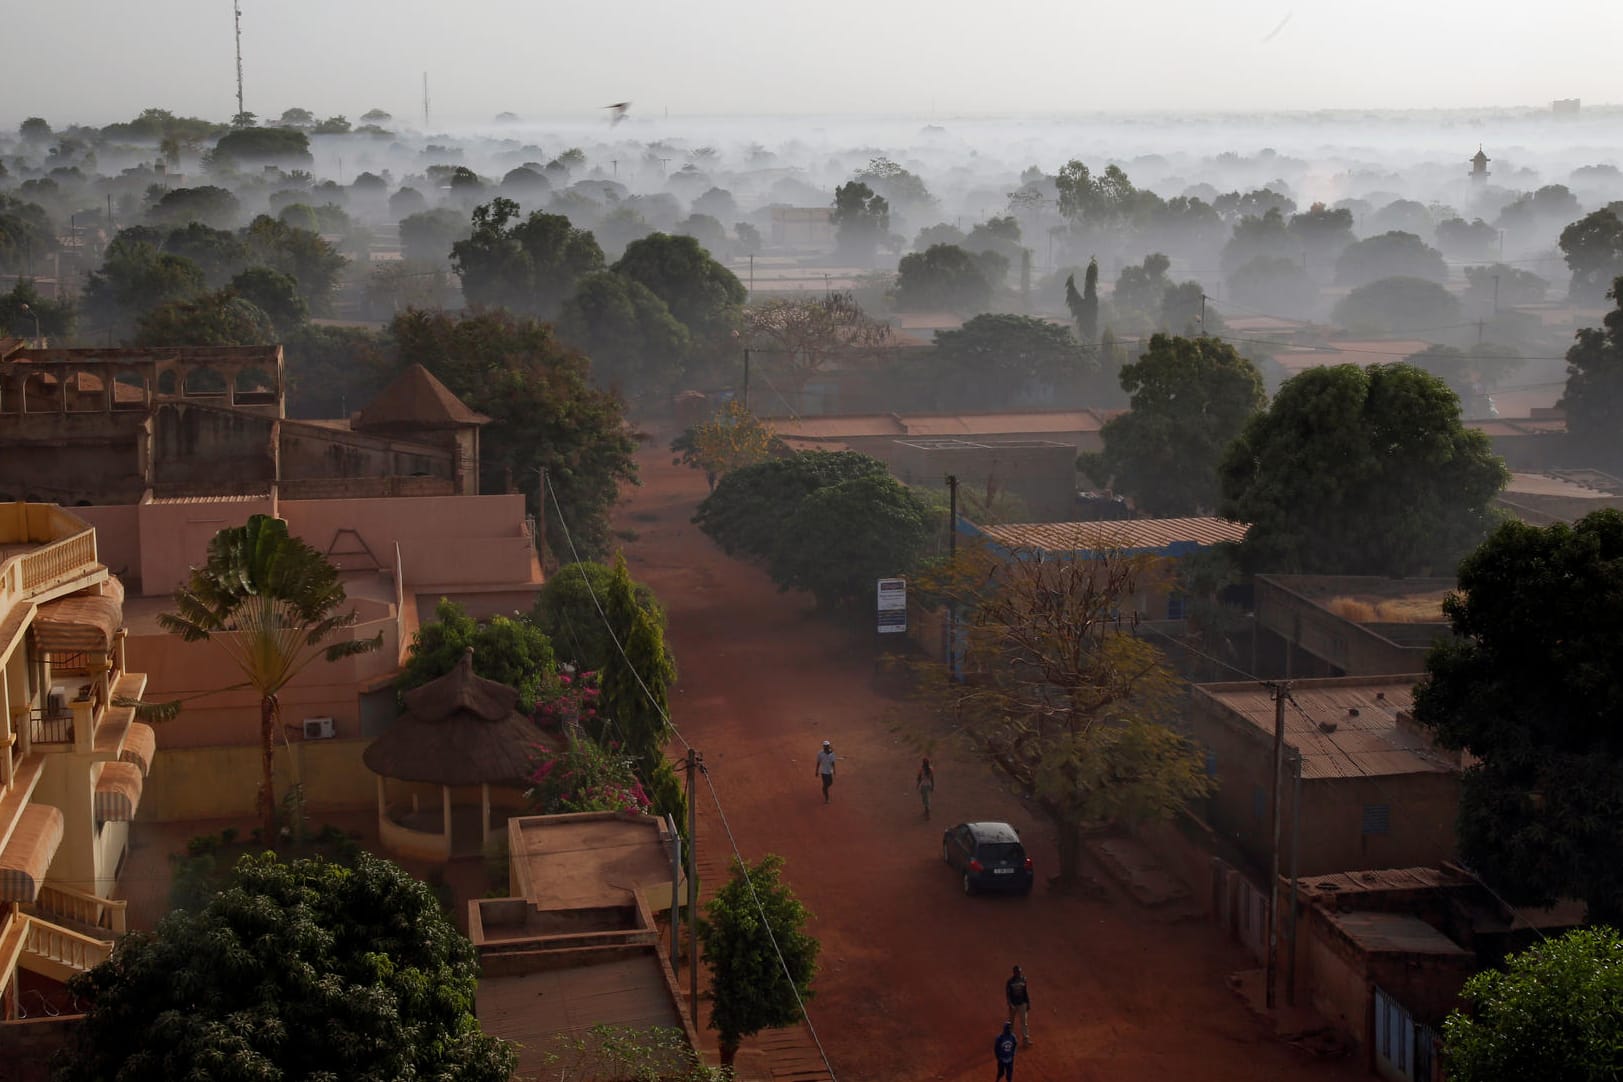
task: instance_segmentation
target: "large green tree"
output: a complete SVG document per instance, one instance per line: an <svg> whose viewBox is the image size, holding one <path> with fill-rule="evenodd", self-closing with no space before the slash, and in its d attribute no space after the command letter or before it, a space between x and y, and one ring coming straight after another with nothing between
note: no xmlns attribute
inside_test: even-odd
<svg viewBox="0 0 1623 1082"><path fill-rule="evenodd" d="M273 846L277 837L273 766L274 741L282 733L280 694L306 667L319 660L334 661L379 649L383 635L362 640L346 634L359 620L353 609L344 609L346 595L337 570L319 551L289 534L286 522L266 515L253 515L244 526L221 529L210 542L206 560L174 594L175 611L158 614L158 626L188 642L216 642L243 678L238 684L216 690L250 689L259 696L261 777L258 799L264 842ZM149 711L159 716L179 710L177 703L157 704Z"/></svg>
<svg viewBox="0 0 1623 1082"><path fill-rule="evenodd" d="M0 295L0 336L9 335L19 338L33 338L37 333L45 338L72 335L76 321L76 309L71 299L65 298L50 300L40 294L32 279L20 276L10 291Z"/></svg>
<svg viewBox="0 0 1623 1082"><path fill-rule="evenodd" d="M440 207L403 217L397 227L402 246L403 258L408 261L441 267L450 264L455 244L470 239L472 228L468 216L452 208Z"/></svg>
<svg viewBox="0 0 1623 1082"><path fill-rule="evenodd" d="M887 238L890 225L890 208L888 202L860 180L853 180L836 188L833 211L831 217L836 229L836 258L859 267L870 267L874 263L879 245Z"/></svg>
<svg viewBox="0 0 1623 1082"><path fill-rule="evenodd" d="M348 260L316 232L291 226L266 215L260 215L241 233L252 263L268 267L287 275L297 283L299 294L313 315L330 315L339 277Z"/></svg>
<svg viewBox="0 0 1623 1082"><path fill-rule="evenodd" d="M1252 571L1399 575L1450 574L1460 557L1481 541L1495 521L1489 505L1509 477L1502 461L1492 453L1487 436L1462 425L1459 400L1441 380L1408 364L1363 367L1344 365L1311 369L1285 382L1267 410L1252 417L1219 464L1222 516L1251 525L1242 553Z"/></svg>
<svg viewBox="0 0 1623 1082"><path fill-rule="evenodd" d="M132 344L138 346L238 346L275 344L279 337L270 317L261 308L228 288L203 294L189 299L169 301L139 316Z"/></svg>
<svg viewBox="0 0 1623 1082"><path fill-rule="evenodd" d="M462 281L464 294L472 303L506 308L517 313L551 319L582 277L604 268L604 254L590 231L575 228L566 216L534 212L522 219L517 202L499 197L474 209L472 235L451 245L452 265Z"/></svg>
<svg viewBox="0 0 1623 1082"><path fill-rule="evenodd" d="M1615 1082L1623 1073L1623 939L1614 927L1580 928L1511 956L1502 970L1488 969L1470 978L1461 993L1466 1006L1450 1014L1444 1025L1444 1061L1450 1082L1513 1082L1524 1079L1560 1079L1564 1082Z"/></svg>
<svg viewBox="0 0 1623 1082"><path fill-rule="evenodd" d="M1615 616L1623 607L1623 513L1605 509L1575 523L1537 527L1514 521L1504 523L1459 566L1460 590L1444 602L1455 637L1435 645L1426 663L1430 676L1416 691L1415 716L1444 746L1468 750L1478 761L1464 772L1458 826L1461 855L1483 876L1518 904L1546 905L1563 896L1585 900L1591 920L1616 922L1623 918L1623 824L1623 689L1617 677L1617 659L1623 655L1623 625Z"/></svg>
<svg viewBox="0 0 1623 1082"><path fill-rule="evenodd" d="M591 386L587 357L561 344L550 325L500 310L479 311L460 319L446 313L410 309L395 318L390 327L400 366L421 363L469 406L493 419L481 434L483 491L502 491L511 485L533 497L538 485L537 469L548 470L547 532L554 545L563 546L565 521L583 558L605 552L610 534L608 514L618 497L620 483L636 483L635 440L625 421L619 397Z"/></svg>
<svg viewBox="0 0 1623 1082"><path fill-rule="evenodd" d="M931 352L919 367L927 367L928 385L933 388L938 406L951 409L973 408L990 409L1022 401L1073 403L1084 379L1095 369L1094 360L1066 327L1045 319L1011 314L978 314L959 328L937 332Z"/></svg>
<svg viewBox="0 0 1623 1082"><path fill-rule="evenodd" d="M202 272L209 288L217 290L247 266L248 252L240 237L229 229L214 228L200 221L192 221L170 231L161 243L161 251L191 260Z"/></svg>
<svg viewBox="0 0 1623 1082"><path fill-rule="evenodd" d="M697 348L720 349L738 326L741 306L747 298L747 290L734 274L718 262L693 238L656 232L629 243L611 270L642 285L665 304L673 317L687 328Z"/></svg>
<svg viewBox="0 0 1623 1082"><path fill-rule="evenodd" d="M675 660L665 643L662 615L643 604L622 553L616 556L603 598L603 619L618 641L615 654L602 669L600 709L613 727L613 735L624 742L624 750L634 758L641 776L652 779L660 766L665 765L664 748L671 734L669 722L669 692L677 677Z"/></svg>
<svg viewBox="0 0 1623 1082"><path fill-rule="evenodd" d="M1408 277L1441 283L1447 279L1447 266L1441 254L1427 245L1415 234L1398 231L1391 231L1349 244L1336 260L1336 280L1338 284L1353 287L1392 277Z"/></svg>
<svg viewBox="0 0 1623 1082"><path fill-rule="evenodd" d="M779 544L787 524L807 496L821 488L856 478L889 474L885 464L865 454L850 451L832 452L801 452L733 470L720 479L712 493L698 505L692 521L728 554L763 562L771 558Z"/></svg>
<svg viewBox="0 0 1623 1082"><path fill-rule="evenodd" d="M538 595L531 617L532 622L548 635L562 659L572 662L582 671L601 672L620 658L616 637L623 645L631 630L629 622L617 624L605 619L609 610L603 606L617 572L612 566L590 561L565 564L550 575ZM664 610L650 588L644 584L633 582L634 610L644 614L663 632L667 622Z"/></svg>
<svg viewBox="0 0 1623 1082"><path fill-rule="evenodd" d="M197 187L169 189L155 202L148 213L149 220L155 224L179 227L194 222L220 230L234 228L239 223L240 203L229 190L215 185L202 185Z"/></svg>
<svg viewBox="0 0 1623 1082"><path fill-rule="evenodd" d="M1623 431L1623 277L1618 277L1608 294L1617 304L1604 316L1604 329L1586 328L1577 332L1575 344L1567 351L1568 377L1561 405L1566 414L1569 437L1591 464L1616 469L1623 463L1620 435Z"/></svg>
<svg viewBox="0 0 1623 1082"><path fill-rule="evenodd" d="M617 389L628 398L666 393L677 387L692 340L687 328L673 316L666 303L636 279L620 274L601 270L581 278L574 294L564 303L556 325L559 336L580 348L590 357L593 380L601 387Z"/></svg>
<svg viewBox="0 0 1623 1082"><path fill-rule="evenodd" d="M31 274L57 246L55 229L46 210L40 204L25 201L4 193L0 193L0 272Z"/></svg>
<svg viewBox="0 0 1623 1082"><path fill-rule="evenodd" d="M1623 222L1615 204L1591 213L1567 226L1560 234L1559 244L1572 275L1569 290L1571 299L1582 304L1599 302L1616 278L1623 275Z"/></svg>
<svg viewBox="0 0 1623 1082"><path fill-rule="evenodd" d="M791 1025L802 1017L802 1005L814 995L811 985L817 971L818 941L804 931L810 914L782 878L783 858L770 853L752 866L735 860L729 879L706 905L698 933L711 980L707 996L712 1005L710 1026L718 1035L723 1065L732 1065L742 1039L766 1029Z"/></svg>
<svg viewBox="0 0 1623 1082"><path fill-rule="evenodd" d="M872 598L876 579L911 573L921 561L934 528L934 518L921 498L888 474L875 473L824 486L806 496L786 521L767 567L780 590L801 589L811 593L822 609Z"/></svg>
<svg viewBox="0 0 1623 1082"><path fill-rule="evenodd" d="M1460 302L1449 290L1436 282L1414 277L1399 276L1379 279L1354 288L1335 305L1332 317L1335 323L1354 334L1389 335L1428 333L1458 325L1460 318Z"/></svg>
<svg viewBox="0 0 1623 1082"><path fill-rule="evenodd" d="M526 617L494 616L482 623L471 618L461 605L442 597L436 605L433 621L424 622L414 634L396 688L403 693L445 675L453 670L470 648L473 652L473 670L477 675L513 688L518 692L520 709L528 714L540 698L555 686L558 664L550 637Z"/></svg>
<svg viewBox="0 0 1623 1082"><path fill-rule="evenodd" d="M70 987L89 1008L57 1064L60 1082L170 1082L177 1079L229 1079L238 1082L333 1079L379 1082L413 1079L506 1082L518 1057L509 1045L482 1032L474 1013L478 966L473 948L442 910L428 887L391 862L362 853L352 868L315 859L279 863L271 853L242 858L230 885L199 911L173 911L151 932L135 932L120 940L110 960L74 979Z"/></svg>
<svg viewBox="0 0 1623 1082"><path fill-rule="evenodd" d="M916 252L903 256L899 263L895 297L896 307L903 310L942 310L962 312L984 311L990 300L994 285L987 272L987 261L992 258L1002 259L994 253L972 254L955 245L933 245L922 253ZM1006 273L1007 265L1005 260L1002 269Z"/></svg>
<svg viewBox="0 0 1623 1082"><path fill-rule="evenodd" d="M1227 343L1215 338L1187 338L1156 334L1138 361L1121 368L1120 383L1131 398L1130 410L1109 420L1102 430L1103 451L1082 455L1077 465L1097 483L1106 484L1132 499L1138 508L1157 517L1211 514L1221 502L1217 468L1226 450L1266 401L1261 377L1254 365Z"/></svg>
<svg viewBox="0 0 1623 1082"><path fill-rule="evenodd" d="M102 266L88 276L84 297L84 312L90 333L122 340L130 334L136 322L145 314L170 302L189 300L205 291L204 274L196 264L182 257L161 252L153 244L121 235L107 248Z"/></svg>

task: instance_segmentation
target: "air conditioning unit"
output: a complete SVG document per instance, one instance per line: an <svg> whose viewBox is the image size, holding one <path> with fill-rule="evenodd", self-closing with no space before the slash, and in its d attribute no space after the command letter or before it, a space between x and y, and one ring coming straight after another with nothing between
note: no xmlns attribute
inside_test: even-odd
<svg viewBox="0 0 1623 1082"><path fill-rule="evenodd" d="M335 735L334 719L330 717L319 717L303 719L303 736L305 740L332 739Z"/></svg>

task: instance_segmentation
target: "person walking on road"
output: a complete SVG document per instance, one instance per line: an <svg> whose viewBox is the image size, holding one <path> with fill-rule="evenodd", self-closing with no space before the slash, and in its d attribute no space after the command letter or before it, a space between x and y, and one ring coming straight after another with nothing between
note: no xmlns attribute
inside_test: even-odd
<svg viewBox="0 0 1623 1082"><path fill-rule="evenodd" d="M822 792L825 804L830 803L830 790L834 780L836 757L829 740L824 740L816 761L815 774L821 778Z"/></svg>
<svg viewBox="0 0 1623 1082"><path fill-rule="evenodd" d="M1015 1058L1018 1043L1012 1030L1012 1023L1005 1022L1001 1032L994 1040L994 1055L997 1068L995 1082L1006 1079L1013 1082Z"/></svg>
<svg viewBox="0 0 1623 1082"><path fill-rule="evenodd" d="M931 800L935 781L932 767L928 757L924 757L917 775L916 784L923 805L924 819L929 820L931 812Z"/></svg>
<svg viewBox="0 0 1623 1082"><path fill-rule="evenodd" d="M1030 1047L1029 1014L1030 1006L1029 989L1021 967L1015 964L1011 976L1006 983L1006 1000L1008 1008L1008 1023L1010 1028L1018 1016L1021 1025L1024 1046Z"/></svg>

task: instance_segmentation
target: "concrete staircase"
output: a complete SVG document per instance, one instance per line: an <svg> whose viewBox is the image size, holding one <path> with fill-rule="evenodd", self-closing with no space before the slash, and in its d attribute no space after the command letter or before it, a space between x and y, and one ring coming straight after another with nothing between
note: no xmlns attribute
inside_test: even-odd
<svg viewBox="0 0 1623 1082"><path fill-rule="evenodd" d="M87 971L108 958L113 950L113 942L81 933L20 912L12 920L24 924L21 953L17 957L17 964L20 968L63 984L76 974Z"/></svg>

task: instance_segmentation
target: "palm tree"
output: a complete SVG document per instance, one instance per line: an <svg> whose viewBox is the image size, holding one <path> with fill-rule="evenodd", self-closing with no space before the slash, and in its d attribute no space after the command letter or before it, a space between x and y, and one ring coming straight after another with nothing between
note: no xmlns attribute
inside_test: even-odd
<svg viewBox="0 0 1623 1082"><path fill-rule="evenodd" d="M261 782L257 800L266 845L276 843L276 807L273 773L274 738L280 727L279 692L317 658L334 661L380 648L383 635L363 640L345 639L322 646L334 633L357 624L355 610L338 611L347 598L336 569L320 552L289 534L285 521L265 515L253 515L244 526L220 530L210 542L206 565L192 569L189 581L175 592L176 612L159 614L159 626L189 642L220 642L244 676L244 682L222 690L252 688L260 697ZM167 703L150 712L172 717L180 703Z"/></svg>

